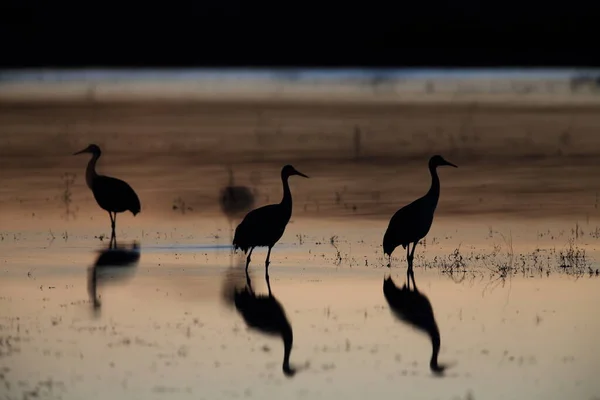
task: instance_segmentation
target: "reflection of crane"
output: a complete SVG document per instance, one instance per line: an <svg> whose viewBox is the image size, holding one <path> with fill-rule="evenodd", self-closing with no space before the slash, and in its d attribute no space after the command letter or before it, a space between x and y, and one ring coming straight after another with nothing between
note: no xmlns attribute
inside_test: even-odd
<svg viewBox="0 0 600 400"><path fill-rule="evenodd" d="M90 268L88 276L88 290L94 309L99 309L101 305L97 295L97 289L99 282L111 280L122 279L130 277L140 258L139 244L134 242L131 249L123 248L116 248L116 242L114 246L110 245L108 249L101 251L95 262L94 266Z"/></svg>
<svg viewBox="0 0 600 400"><path fill-rule="evenodd" d="M236 186L234 183L234 176L232 168L228 166L229 180L229 184L225 187L221 189L220 198L219 198L221 209L228 219L230 226L230 235L231 231L232 220L237 217L241 216L241 214L246 212L254 206L255 198L251 190L245 186Z"/></svg>
<svg viewBox="0 0 600 400"><path fill-rule="evenodd" d="M246 271L250 263L252 251L256 247L268 247L268 251L265 264L265 278L269 280L268 270L271 250L283 234L292 214L292 197L288 182L288 178L293 175L298 175L307 178L309 177L299 172L292 165L285 165L281 171L281 176L284 194L282 200L279 204L272 204L258 208L249 212L238 226L235 231L233 242L235 250L241 249L247 254Z"/></svg>
<svg viewBox="0 0 600 400"><path fill-rule="evenodd" d="M268 335L276 335L281 336L284 344L284 351L282 367L283 372L286 376L291 377L296 373L295 369L291 368L289 363L293 342L293 333L291 325L281 304L273 295L271 291L270 283L267 281L269 293L268 296L255 294L252 288L250 277L246 271L246 286L242 289L235 288L233 292L233 301L236 309L242 316L249 328Z"/></svg>
<svg viewBox="0 0 600 400"><path fill-rule="evenodd" d="M413 284L413 290L410 289L410 280L400 289L396 286L390 276L384 279L383 288L384 295L392 311L397 318L406 323L428 334L432 344L432 353L430 361L430 370L438 375L442 375L447 366L438 364L438 356L441 342L439 330L436 322L431 304L426 296L418 291L414 282L414 274L410 273Z"/></svg>
<svg viewBox="0 0 600 400"><path fill-rule="evenodd" d="M134 216L141 211L141 205L137 195L130 185L121 180L114 178L97 174L95 168L97 160L101 157L101 151L98 145L90 144L88 147L73 154L90 153L93 155L87 166L86 173L86 183L91 190L99 206L108 212L111 220L111 242L116 240L115 228L116 224L116 215L121 212L130 211Z"/></svg>
<svg viewBox="0 0 600 400"><path fill-rule="evenodd" d="M391 219L384 235L383 242L384 254L389 255L390 261L387 267L391 267L391 256L396 247L400 245L407 250L408 273L412 272L414 251L417 243L428 234L432 224L435 210L439 199L440 191L440 183L436 167L446 165L457 167L457 166L447 161L437 154L429 159L429 169L432 180L431 186L427 194L398 210ZM414 244L410 252L410 244Z"/></svg>

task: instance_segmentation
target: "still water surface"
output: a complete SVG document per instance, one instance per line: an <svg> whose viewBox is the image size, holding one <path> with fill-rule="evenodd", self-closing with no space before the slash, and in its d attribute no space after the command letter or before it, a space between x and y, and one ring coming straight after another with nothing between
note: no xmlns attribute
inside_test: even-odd
<svg viewBox="0 0 600 400"><path fill-rule="evenodd" d="M337 261L335 249L329 245L317 245L307 226L291 223L289 232L309 232L302 245L289 234L273 252L271 270L271 292L284 311L294 336L289 364L298 372L288 379L282 371L284 347L282 337L248 329L241 313L227 297L228 289L245 287L242 256L231 256L221 237L194 244L175 243L169 239L147 240L129 265L97 267L95 279L91 267L97 262L104 245L98 240L58 239L53 242L33 237L26 243L8 237L2 241L2 279L0 283L0 362L3 390L8 398L60 398L64 399L245 398L382 398L451 399L578 398L591 399L600 392L600 385L595 377L600 367L598 336L600 325L594 315L600 296L595 278L584 275L577 277L556 270L531 277L519 273L502 281L487 273L470 273L459 282L435 268L415 268L417 289L431 304L441 339L439 362L450 366L440 378L429 369L432 346L429 336L395 317L383 293L383 281L390 274L398 288L405 284L404 264L400 258L392 271L374 258L377 237L340 245L343 261ZM268 295L262 264L266 252L256 251L250 268L253 288L257 295ZM348 261L363 253L372 263L350 266ZM437 251L429 246L427 259L449 250L441 245ZM485 267L472 262L470 269L486 272Z"/></svg>

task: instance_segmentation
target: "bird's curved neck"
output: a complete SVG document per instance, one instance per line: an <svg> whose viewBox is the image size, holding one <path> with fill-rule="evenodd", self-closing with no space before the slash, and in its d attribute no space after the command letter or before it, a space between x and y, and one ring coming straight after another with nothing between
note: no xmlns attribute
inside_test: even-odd
<svg viewBox="0 0 600 400"><path fill-rule="evenodd" d="M93 184L94 179L98 176L95 169L97 160L99 159L100 155L100 154L95 153L90 160L87 167L86 172L86 182L89 188L91 189Z"/></svg>
<svg viewBox="0 0 600 400"><path fill-rule="evenodd" d="M434 207L436 206L439 198L440 190L440 181L437 172L437 167L431 165L429 168L431 176L431 186L426 196L432 201Z"/></svg>
<svg viewBox="0 0 600 400"><path fill-rule="evenodd" d="M291 326L287 325L282 332L282 337L284 344L283 370L289 370L290 368L289 364L290 358L293 342L293 335L292 331Z"/></svg>
<svg viewBox="0 0 600 400"><path fill-rule="evenodd" d="M283 197L281 203L283 205L291 211L292 207L292 198L288 180L290 178L287 176L282 175L281 180L282 178L283 190Z"/></svg>
<svg viewBox="0 0 600 400"><path fill-rule="evenodd" d="M435 326L429 332L431 340L432 346L432 353L430 363L430 367L434 370L438 369L438 356L440 349L440 335L437 326Z"/></svg>
<svg viewBox="0 0 600 400"><path fill-rule="evenodd" d="M90 297L92 298L92 301L94 305L98 302L97 295L97 267L93 267L90 272L90 279L88 284L89 284L88 288Z"/></svg>

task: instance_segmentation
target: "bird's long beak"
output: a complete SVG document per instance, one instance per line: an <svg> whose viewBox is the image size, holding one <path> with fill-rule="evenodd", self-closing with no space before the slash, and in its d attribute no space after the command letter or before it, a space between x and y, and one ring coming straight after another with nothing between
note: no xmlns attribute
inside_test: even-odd
<svg viewBox="0 0 600 400"><path fill-rule="evenodd" d="M296 174L303 177L308 178L309 178L308 176L298 171L295 171Z"/></svg>
<svg viewBox="0 0 600 400"><path fill-rule="evenodd" d="M447 161L445 161L446 165L452 166L453 167L458 168L458 166L454 164Z"/></svg>
<svg viewBox="0 0 600 400"><path fill-rule="evenodd" d="M81 154L87 152L87 148L85 149L84 149L80 151L79 151L72 154L75 155Z"/></svg>

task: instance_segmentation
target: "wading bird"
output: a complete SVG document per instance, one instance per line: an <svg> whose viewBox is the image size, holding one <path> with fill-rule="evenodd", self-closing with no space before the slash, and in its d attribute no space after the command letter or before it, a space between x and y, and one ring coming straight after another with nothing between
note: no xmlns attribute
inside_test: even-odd
<svg viewBox="0 0 600 400"><path fill-rule="evenodd" d="M427 194L398 210L391 219L383 238L383 246L384 254L389 256L389 262L388 267L391 267L391 256L396 247L400 245L407 250L407 260L408 264L407 275L412 272L414 251L418 241L425 237L428 233L432 224L435 210L439 199L440 191L440 182L437 173L437 167L446 165L457 167L457 166L447 161L439 155L435 155L429 159L429 169L432 181L431 186ZM412 242L412 250L409 249Z"/></svg>
<svg viewBox="0 0 600 400"><path fill-rule="evenodd" d="M268 247L268 251L265 264L265 277L268 283L269 278L268 271L270 260L270 254L272 248L282 236L291 217L292 213L292 198L288 182L288 178L293 175L298 175L307 178L309 177L299 172L292 165L285 165L281 171L281 178L283 186L283 196L282 201L278 204L273 204L261 207L251 211L246 215L240 224L236 228L233 241L234 249L242 249L247 256L246 269L247 271L250 262L252 252L255 247Z"/></svg>
<svg viewBox="0 0 600 400"><path fill-rule="evenodd" d="M121 212L130 211L134 216L141 211L141 206L139 198L133 189L124 181L114 178L97 174L95 168L97 160L101 157L101 151L98 145L90 144L88 147L73 154L91 153L92 157L88 164L86 171L86 180L87 186L91 189L95 199L100 207L108 212L111 220L111 241L116 241L115 227L116 225L116 215Z"/></svg>
<svg viewBox="0 0 600 400"><path fill-rule="evenodd" d="M234 177L232 168L228 166L229 180L229 185L221 189L219 200L221 209L228 219L230 226L230 234L231 230L232 220L237 217L241 216L242 213L245 213L254 206L255 198L251 190L245 186L236 186L234 183Z"/></svg>
<svg viewBox="0 0 600 400"><path fill-rule="evenodd" d="M432 346L432 354L430 360L430 370L437 375L442 375L447 366L438 364L438 357L441 341L438 326L436 322L431 304L427 297L418 291L414 282L414 276L411 271L411 276L413 284L413 290L410 289L410 280L408 279L401 289L396 286L390 276L384 278L383 289L384 295L393 313L399 320L408 324L428 334L430 338Z"/></svg>

